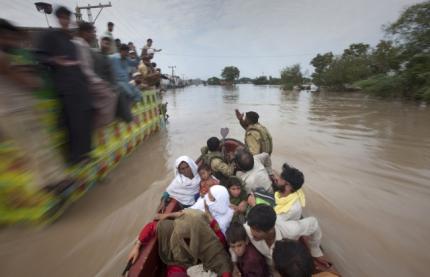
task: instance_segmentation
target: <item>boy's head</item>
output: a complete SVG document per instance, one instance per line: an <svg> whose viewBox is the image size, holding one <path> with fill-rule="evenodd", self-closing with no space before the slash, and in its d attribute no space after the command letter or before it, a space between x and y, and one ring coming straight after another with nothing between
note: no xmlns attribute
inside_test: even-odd
<svg viewBox="0 0 430 277"><path fill-rule="evenodd" d="M276 185L277 189L281 192L285 192L288 191L292 193L300 189L302 186L304 182L304 177L303 173L299 170L295 168L290 166L286 163L282 166L282 172L280 176L276 176Z"/></svg>
<svg viewBox="0 0 430 277"><path fill-rule="evenodd" d="M277 241L275 244L273 252L273 260L275 269L280 273L282 277L311 277L314 270L314 266L313 259L307 248L303 244L298 241L291 240L285 239L287 240Z"/></svg>
<svg viewBox="0 0 430 277"><path fill-rule="evenodd" d="M246 247L248 243L248 239L246 231L242 224L241 224L237 222L232 222L229 228L227 229L226 234L227 240L230 246L230 247L238 257L241 257L245 253Z"/></svg>
<svg viewBox="0 0 430 277"><path fill-rule="evenodd" d="M207 146L209 151L218 151L220 146L220 142L218 138L216 137L212 137L207 140Z"/></svg>
<svg viewBox="0 0 430 277"><path fill-rule="evenodd" d="M230 194L233 197L239 197L241 193L242 188L241 187L241 180L235 177L231 177L227 179L226 184Z"/></svg>
<svg viewBox="0 0 430 277"><path fill-rule="evenodd" d="M212 173L211 167L208 165L204 163L198 168L198 174L199 174L201 179L204 180L208 180L210 177Z"/></svg>
<svg viewBox="0 0 430 277"><path fill-rule="evenodd" d="M276 214L274 210L271 206L263 204L258 204L251 209L248 215L248 225L250 226L252 235L255 240L258 241L269 238L272 233L273 233L276 220Z"/></svg>

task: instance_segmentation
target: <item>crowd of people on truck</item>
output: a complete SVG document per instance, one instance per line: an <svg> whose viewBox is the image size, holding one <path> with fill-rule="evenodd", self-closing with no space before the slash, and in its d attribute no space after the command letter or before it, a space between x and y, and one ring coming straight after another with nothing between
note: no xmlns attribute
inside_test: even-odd
<svg viewBox="0 0 430 277"><path fill-rule="evenodd" d="M97 39L95 26L91 23L78 22L77 29L70 29L72 12L65 7L59 7L54 11L60 27L49 29L37 38L32 52L21 47L21 43L28 34L5 19L0 19L0 55L1 101L0 107L1 119L0 140L12 140L26 151L28 168L36 173L38 188L70 181L64 174L66 165L61 156L50 149L48 135L40 123L41 119L35 108L36 98L32 93L38 89L48 89L48 85L40 76L47 75L52 82L52 87L60 104L59 126L65 130L67 144L66 161L69 165L82 165L91 161L92 135L118 118L128 123L133 120L131 109L133 103L142 101L142 90L159 87L160 79L165 77L153 61L154 53L162 50L153 48L152 39L148 39L140 56L136 55L137 50L133 42L126 44L114 37L114 23L108 22L106 32L102 32ZM23 51L28 62L24 65ZM42 167L40 161L46 161ZM28 140L29 136L37 139ZM10 127L13 121L14 128Z"/></svg>
<svg viewBox="0 0 430 277"><path fill-rule="evenodd" d="M208 138L206 146L201 149L202 155L196 162L187 156L179 157L175 162L175 177L164 192L161 206L170 199L175 199L181 208L178 212L157 214L154 219L142 229L135 244L128 257L132 263L136 262L140 253L151 239L156 236L158 240L160 258L167 267L167 276L224 276L261 277L278 276L287 277L338 276L323 254L320 246L322 235L317 219L313 217L304 217L302 211L305 206L305 195L302 189L304 182L304 175L300 170L284 163L279 173L272 169L271 156L273 147L271 134L258 120L258 113L251 111L243 114L236 110L236 115L245 132L244 144L236 148L233 153L226 153L222 142L216 137Z"/></svg>

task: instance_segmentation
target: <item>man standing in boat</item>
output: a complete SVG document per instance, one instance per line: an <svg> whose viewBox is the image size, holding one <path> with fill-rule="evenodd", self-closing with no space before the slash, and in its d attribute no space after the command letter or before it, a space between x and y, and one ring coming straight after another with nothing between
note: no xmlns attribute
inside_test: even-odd
<svg viewBox="0 0 430 277"><path fill-rule="evenodd" d="M245 118L243 112L242 114L237 108L235 111L237 119L238 119L242 127L246 130L245 137L245 144L249 150L253 155L259 154L265 152L271 154L273 149L272 138L270 134L266 128L258 122L259 116L257 112L251 111L247 112Z"/></svg>

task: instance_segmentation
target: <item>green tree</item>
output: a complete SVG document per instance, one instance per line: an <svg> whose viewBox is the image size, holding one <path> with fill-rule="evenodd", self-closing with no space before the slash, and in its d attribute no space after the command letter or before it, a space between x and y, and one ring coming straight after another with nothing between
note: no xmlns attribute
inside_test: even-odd
<svg viewBox="0 0 430 277"><path fill-rule="evenodd" d="M321 54L317 54L317 56L312 59L311 64L314 66L315 70L313 74L312 73L313 82L318 85L326 85L323 78L322 77L323 73L327 70L333 61L334 56L332 52L327 52L329 53Z"/></svg>
<svg viewBox="0 0 430 277"><path fill-rule="evenodd" d="M220 85L220 79L216 77L212 77L207 80L208 85Z"/></svg>
<svg viewBox="0 0 430 277"><path fill-rule="evenodd" d="M376 46L374 50L372 51L370 59L371 59L372 67L373 71L377 74L390 72L388 71L392 70L398 70L400 65L400 61L399 56L400 51L399 48L394 46L392 41L381 40Z"/></svg>
<svg viewBox="0 0 430 277"><path fill-rule="evenodd" d="M253 79L253 84L256 85L265 85L269 84L269 81L266 76L260 76Z"/></svg>
<svg viewBox="0 0 430 277"><path fill-rule="evenodd" d="M240 72L238 68L234 66L228 66L224 68L222 72L221 77L225 80L229 82L233 82L240 77Z"/></svg>
<svg viewBox="0 0 430 277"><path fill-rule="evenodd" d="M292 65L294 66L284 68L281 72L281 82L283 86L287 89L291 89L296 85L301 85L303 81L303 76L301 72L301 68L299 64Z"/></svg>
<svg viewBox="0 0 430 277"><path fill-rule="evenodd" d="M368 44L360 43L353 43L348 48L344 50L342 57L346 57L365 58L368 54L368 52L370 47Z"/></svg>
<svg viewBox="0 0 430 277"><path fill-rule="evenodd" d="M398 20L385 28L385 31L395 39L397 43L401 45L405 51L405 55L410 57L417 54L430 51L430 1L425 1L425 2L413 5L407 8L401 15Z"/></svg>

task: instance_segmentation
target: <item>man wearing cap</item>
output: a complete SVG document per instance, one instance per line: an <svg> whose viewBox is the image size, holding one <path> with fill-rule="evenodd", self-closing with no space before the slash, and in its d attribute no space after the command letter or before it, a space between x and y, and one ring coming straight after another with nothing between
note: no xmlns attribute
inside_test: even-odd
<svg viewBox="0 0 430 277"><path fill-rule="evenodd" d="M245 118L243 113L236 109L236 116L240 123L242 127L246 130L245 135L245 143L250 152L254 155L265 152L266 153L271 154L273 149L272 138L270 134L266 128L258 122L259 116L257 112L251 111L247 112Z"/></svg>

